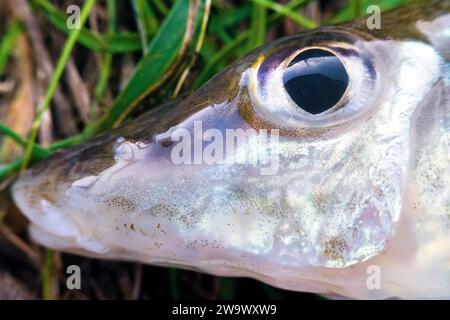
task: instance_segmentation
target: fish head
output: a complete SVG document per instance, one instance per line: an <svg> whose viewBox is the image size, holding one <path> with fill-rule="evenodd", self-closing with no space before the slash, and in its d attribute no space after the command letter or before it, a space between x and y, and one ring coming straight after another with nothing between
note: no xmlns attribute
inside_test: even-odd
<svg viewBox="0 0 450 320"><path fill-rule="evenodd" d="M354 297L373 297L365 285L366 266L376 263L391 271L385 288L378 296L407 296L414 291L408 281L419 273L429 275L439 266L447 265L439 275L448 274L449 255L431 252L429 248L438 244L444 249L450 248L450 241L444 236L450 227L450 117L449 94L450 14L427 16L422 9L419 18L408 18L407 35L396 33L393 26L370 31L365 24L322 28L281 39L253 51L221 72L184 100L171 102L147 113L125 126L95 138L81 145L59 152L24 173L12 188L15 202L32 223L31 234L39 242L52 248L103 258L119 259L194 269L220 275L250 276L286 289L338 294ZM402 273L401 266L417 264L415 271ZM447 282L443 292L448 294L450 286Z"/></svg>

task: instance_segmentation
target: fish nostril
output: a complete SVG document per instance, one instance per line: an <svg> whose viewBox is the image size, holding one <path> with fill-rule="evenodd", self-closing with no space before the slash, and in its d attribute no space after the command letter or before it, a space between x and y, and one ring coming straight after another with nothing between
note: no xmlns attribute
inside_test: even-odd
<svg viewBox="0 0 450 320"><path fill-rule="evenodd" d="M158 142L162 147L167 148L172 146L174 142L171 138L172 137L168 137L164 138L158 141Z"/></svg>

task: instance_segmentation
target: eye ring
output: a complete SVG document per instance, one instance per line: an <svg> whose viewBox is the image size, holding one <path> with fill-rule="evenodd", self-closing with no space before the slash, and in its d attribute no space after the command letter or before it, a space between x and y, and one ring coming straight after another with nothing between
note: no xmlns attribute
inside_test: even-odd
<svg viewBox="0 0 450 320"><path fill-rule="evenodd" d="M270 46L254 53L252 61L241 79L246 98L238 106L240 114L246 122L256 129L278 129L280 135L301 137L307 139L319 136L326 137L333 137L359 125L378 110L384 97L388 92L384 80L387 73L381 52L378 48L377 42L370 38L364 38L358 35L350 34L345 30L324 27L323 29L281 39L275 42ZM301 52L312 48L316 48L330 52L337 57L344 67L349 77L349 84L345 93L337 103L330 109L318 114L312 114L299 107L289 96L284 88L283 73L287 65Z"/></svg>
<svg viewBox="0 0 450 320"><path fill-rule="evenodd" d="M331 107L319 113L311 113L304 109L301 105L297 104L291 96L286 87L286 85L283 85L283 89L289 98L290 102L299 108L306 113L306 116L316 119L331 113L341 108L346 105L349 99L349 91L352 84L352 80L350 74L347 64L340 56L338 52L337 52L331 48L322 46L309 46L302 48L295 51L279 65L283 72L283 78L287 69L292 62L303 53L313 50L322 51L329 53L335 58L339 61L342 66L347 77L347 82L346 87L344 91L341 95L337 102Z"/></svg>

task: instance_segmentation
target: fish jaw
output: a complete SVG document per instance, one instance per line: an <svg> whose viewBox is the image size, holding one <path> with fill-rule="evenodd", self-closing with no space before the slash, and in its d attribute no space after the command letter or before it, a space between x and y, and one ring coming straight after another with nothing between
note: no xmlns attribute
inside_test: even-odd
<svg viewBox="0 0 450 320"><path fill-rule="evenodd" d="M204 129L218 129L222 134L228 129L252 129L242 110L247 105L257 106L249 81L259 52L215 78L224 81L216 87L210 83L172 111L182 109L191 104L200 106L186 116L172 118L167 124L142 138L126 129L55 156L46 164L27 172L13 187L14 200L32 222L32 237L46 246L96 257L138 261L159 265L171 265L200 270L220 275L253 277L279 287L295 290L337 294L359 298L448 296L449 286L442 280L446 273L447 256L441 255L437 263L431 263L423 248L447 242L443 236L420 238L419 217L432 215L426 206L414 210L414 200L423 197L429 200L448 189L425 193L430 180L418 180L416 173L434 161L431 155L448 145L448 126L431 131L433 135L425 141L416 130L425 121L417 114L427 106L447 111L445 99L436 99L438 95L448 98L448 90L435 86L445 66L438 52L423 42L374 41L369 44L384 60L386 72L383 76L392 86L382 88L383 96L376 105L376 110L354 126L323 135L314 139L280 135L278 171L273 175L261 175L260 165L237 165L233 163L176 165L171 156L174 145L166 141L180 127L193 135L196 120L201 120ZM366 284L368 267L379 266L385 275L382 290L370 290ZM419 164L412 164L423 144L437 137L441 138L439 146L421 153ZM419 275L444 285L440 288L425 283L418 285L412 280ZM250 152L257 136L253 132L248 142L236 149ZM134 127L143 132L150 131L157 118ZM442 158L440 171L443 176L448 168L448 159ZM439 210L449 210L444 200L435 204ZM433 220L432 226L442 228L442 220ZM419 63L422 56L428 56L428 66ZM217 88L227 88L231 88L218 95ZM413 270L404 272L408 264ZM262 151L270 149L266 143Z"/></svg>

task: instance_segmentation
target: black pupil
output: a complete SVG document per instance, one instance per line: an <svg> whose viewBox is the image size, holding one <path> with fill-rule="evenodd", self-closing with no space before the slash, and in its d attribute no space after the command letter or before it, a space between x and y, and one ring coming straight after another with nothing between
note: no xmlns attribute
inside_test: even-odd
<svg viewBox="0 0 450 320"><path fill-rule="evenodd" d="M333 107L341 98L346 90L349 80L348 75L341 61L332 53L328 51L319 49L310 49L302 52L293 59L285 70L283 76L284 85L288 93L295 103L304 110L312 114L319 114Z"/></svg>

